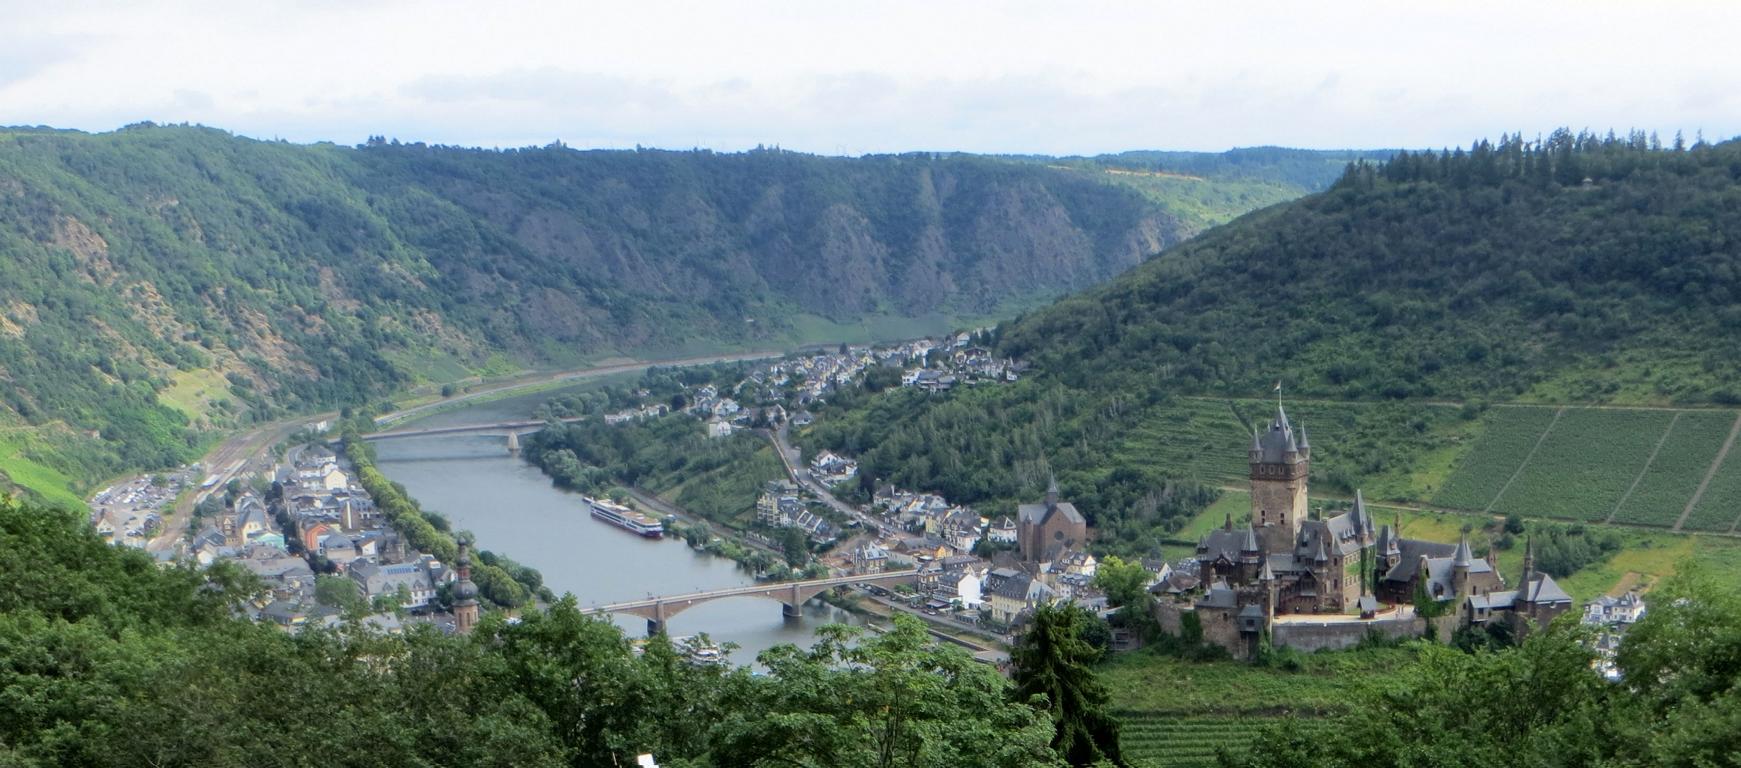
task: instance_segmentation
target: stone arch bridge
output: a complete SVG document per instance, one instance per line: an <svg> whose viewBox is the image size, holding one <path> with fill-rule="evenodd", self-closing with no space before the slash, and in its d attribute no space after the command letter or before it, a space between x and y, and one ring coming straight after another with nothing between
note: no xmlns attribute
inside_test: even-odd
<svg viewBox="0 0 1741 768"><path fill-rule="evenodd" d="M799 618L804 603L831 587L853 584L891 585L917 582L917 570L884 573L844 576L804 581L754 585L616 603L583 609L581 613L590 615L611 614L632 614L646 619L649 637L665 630L665 622L682 611L697 604L724 598L747 596L769 598L782 603L782 614L788 618Z"/></svg>

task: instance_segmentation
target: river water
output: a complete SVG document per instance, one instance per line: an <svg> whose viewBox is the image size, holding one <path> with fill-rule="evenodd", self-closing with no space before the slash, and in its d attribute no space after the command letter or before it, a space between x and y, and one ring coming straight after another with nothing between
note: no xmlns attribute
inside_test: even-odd
<svg viewBox="0 0 1741 768"><path fill-rule="evenodd" d="M755 580L730 560L693 552L680 539L647 540L591 518L579 495L556 488L537 468L507 454L502 437L453 436L384 441L377 445L377 467L391 479L403 484L425 509L446 515L455 529L472 531L480 549L492 550L538 570L556 594L572 593L583 606L752 584ZM739 644L733 660L749 664L760 651L781 643L808 644L816 627L831 621L856 623L856 617L812 600L801 619L785 619L777 600L740 596L699 604L668 620L667 631L673 636L706 633L716 642ZM528 418L533 408L561 391L510 398L443 413L417 421L419 428ZM645 634L645 620L630 616L615 619L632 637Z"/></svg>

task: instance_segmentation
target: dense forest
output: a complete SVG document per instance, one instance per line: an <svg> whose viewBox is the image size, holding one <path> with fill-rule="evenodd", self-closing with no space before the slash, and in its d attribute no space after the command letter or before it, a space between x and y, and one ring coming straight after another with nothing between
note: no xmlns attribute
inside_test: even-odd
<svg viewBox="0 0 1741 768"><path fill-rule="evenodd" d="M990 316L1101 281L1191 234L1151 199L1102 180L1026 163L933 154L831 158L784 152L574 151L561 146L494 151L373 140L357 148L248 140L211 129L140 124L107 135L37 129L0 129L0 471L35 471L51 484L79 484L128 468L167 466L189 459L207 431L295 411L362 402L410 384L625 354L655 356L736 347L771 348L896 321L944 326L953 318Z"/></svg>
<svg viewBox="0 0 1741 768"><path fill-rule="evenodd" d="M1443 153L1400 153L1384 164L1353 163L1327 192L1260 211L1219 227L1112 281L999 327L997 353L1031 361L1035 374L1014 385L927 396L909 391L851 394L826 407L803 441L811 448L845 449L863 459L861 474L1006 512L1015 501L1036 497L1053 473L1101 531L1101 546L1126 553L1146 551L1215 495L1179 468L1157 462L1142 448L1157 414L1183 395L1259 397L1281 380L1290 396L1391 400L1469 400L1465 418L1486 401L1537 398L1558 402L1731 403L1741 401L1741 347L1733 343L1741 318L1741 142L1663 146L1645 135L1599 136L1560 131L1541 141L1509 137ZM1349 486L1373 468L1363 455L1343 455L1327 471Z"/></svg>

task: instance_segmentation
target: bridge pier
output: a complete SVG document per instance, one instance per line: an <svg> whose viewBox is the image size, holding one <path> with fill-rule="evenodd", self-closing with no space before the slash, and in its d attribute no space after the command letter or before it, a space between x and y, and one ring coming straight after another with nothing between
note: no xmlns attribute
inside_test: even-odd
<svg viewBox="0 0 1741 768"><path fill-rule="evenodd" d="M510 455L518 455L521 449L518 433L509 431L506 436L507 444L507 450Z"/></svg>
<svg viewBox="0 0 1741 768"><path fill-rule="evenodd" d="M793 621L801 619L803 615L802 605L797 605L786 603L782 603L782 614L784 619L788 621Z"/></svg>
<svg viewBox="0 0 1741 768"><path fill-rule="evenodd" d="M664 622L657 619L647 619L647 636L650 638L655 637L665 632Z"/></svg>

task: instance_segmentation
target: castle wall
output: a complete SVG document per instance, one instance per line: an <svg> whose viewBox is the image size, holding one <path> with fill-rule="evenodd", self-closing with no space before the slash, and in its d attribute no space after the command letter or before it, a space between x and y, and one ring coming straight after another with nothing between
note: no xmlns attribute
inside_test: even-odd
<svg viewBox="0 0 1741 768"><path fill-rule="evenodd" d="M1340 650L1355 647L1372 632L1386 639L1419 638L1427 625L1427 621L1412 616L1405 619L1382 619L1361 621L1311 622L1294 621L1271 624L1271 644L1276 647L1285 647L1308 653L1323 650Z"/></svg>
<svg viewBox="0 0 1741 768"><path fill-rule="evenodd" d="M1241 637L1234 611L1222 609L1200 609L1196 611L1202 625L1204 642L1227 649L1234 658L1243 660L1250 657L1248 643Z"/></svg>

